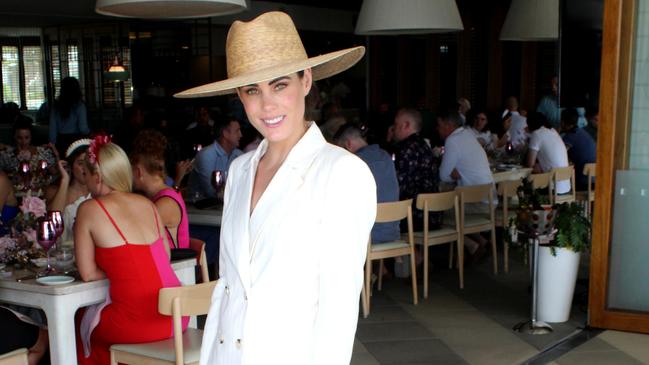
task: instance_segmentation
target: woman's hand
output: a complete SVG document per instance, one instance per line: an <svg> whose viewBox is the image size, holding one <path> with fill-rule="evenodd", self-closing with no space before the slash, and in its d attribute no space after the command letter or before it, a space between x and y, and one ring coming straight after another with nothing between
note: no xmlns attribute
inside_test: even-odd
<svg viewBox="0 0 649 365"><path fill-rule="evenodd" d="M62 182L69 183L70 179L70 175L68 172L68 165L67 161L63 160L58 160L57 165L59 174L61 175L61 180Z"/></svg>
<svg viewBox="0 0 649 365"><path fill-rule="evenodd" d="M184 177L192 168L193 161L192 161L188 159L187 160L179 161L176 165L176 173L174 181L175 186L179 186Z"/></svg>

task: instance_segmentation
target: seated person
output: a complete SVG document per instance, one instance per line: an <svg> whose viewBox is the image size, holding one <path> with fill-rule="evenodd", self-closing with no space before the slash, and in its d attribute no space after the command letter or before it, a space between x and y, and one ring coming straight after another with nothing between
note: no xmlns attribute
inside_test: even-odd
<svg viewBox="0 0 649 365"><path fill-rule="evenodd" d="M531 134L527 159L527 166L533 169L533 173L542 173L549 172L553 169L559 167L568 167L569 165L566 146L557 131L553 128L544 115L538 112L534 112L529 116L527 121L529 130ZM556 190L558 194L564 194L569 192L571 188L569 180L557 181Z"/></svg>
<svg viewBox="0 0 649 365"><path fill-rule="evenodd" d="M160 132L153 130L144 130L136 137L133 150L130 156L133 172L135 190L141 192L155 203L164 226L170 248L189 248L189 234L188 219L185 204L181 195L174 189L165 184L165 167L164 154L167 139Z"/></svg>
<svg viewBox="0 0 649 365"><path fill-rule="evenodd" d="M82 281L92 281L108 278L110 282L110 292L105 302L88 308L82 317L77 340L77 356L79 364L110 364L109 347L116 343L138 343L156 341L170 338L172 331L172 318L158 313L158 295L161 288L181 286L169 262L169 247L162 222L155 206L150 200L131 192L132 182L132 170L128 158L122 149L109 141L107 136L97 136L89 146L86 161L86 184L93 197L80 205L74 231L76 262ZM183 328L187 326L188 318L183 318Z"/></svg>
<svg viewBox="0 0 649 365"><path fill-rule="evenodd" d="M583 172L584 165L588 163L594 163L596 156L596 146L595 142L589 134L582 128L578 128L578 112L573 108L569 108L562 111L561 115L561 119L563 136L563 140L567 148L568 156L570 160L575 165L575 174L577 190L587 190L588 186L588 177Z"/></svg>
<svg viewBox="0 0 649 365"><path fill-rule="evenodd" d="M194 168L189 177L189 197L194 200L207 197L216 197L216 193L210 182L210 179L213 171L218 170L227 173L231 162L237 157L241 155L242 151L238 149L239 143L242 136L239 121L232 119L226 119L218 122L215 127L216 140L211 144L203 148L197 155L194 164Z"/></svg>
<svg viewBox="0 0 649 365"><path fill-rule="evenodd" d="M13 184L6 173L0 171L0 218L2 225L0 228L0 235L5 234L9 232L8 227L9 222L16 216L19 210L17 200L14 193Z"/></svg>
<svg viewBox="0 0 649 365"><path fill-rule="evenodd" d="M204 148L212 143L215 139L214 130L214 125L215 123L211 116L207 106L201 106L196 110L195 121L190 123L184 133L182 140L182 151L183 157L193 157L197 151L193 149L198 145Z"/></svg>
<svg viewBox="0 0 649 365"><path fill-rule="evenodd" d="M36 146L32 145L32 125L29 119L19 118L13 127L13 133L15 144L14 146L6 146L0 150L0 170L5 171L14 182L17 178L17 174L21 162L26 161L30 163L30 169L36 170L41 168L41 161L45 161L49 174L44 174L45 178L32 179L32 190L45 189L49 182L50 177L57 174L55 163L56 162L53 145ZM39 177L43 175L38 174Z"/></svg>
<svg viewBox="0 0 649 365"><path fill-rule="evenodd" d="M86 152L91 139L81 139L72 143L68 148L65 156L67 160L60 160L58 163L59 172L61 177L58 184L54 185L50 185L46 191L46 200L48 210L57 210L62 212L64 223L64 231L62 235L62 242L72 240L73 236L73 228L78 207L82 202L90 198L90 194L85 184L85 164Z"/></svg>
<svg viewBox="0 0 649 365"><path fill-rule="evenodd" d="M394 163L390 155L376 144L369 145L363 136L361 130L353 124L349 123L342 126L337 132L334 137L336 144L355 154L365 162L369 167L375 180L377 188L377 203L399 201L399 190ZM371 232L372 242L377 243L393 241L399 239L400 235L399 222L389 222L387 223L375 223Z"/></svg>

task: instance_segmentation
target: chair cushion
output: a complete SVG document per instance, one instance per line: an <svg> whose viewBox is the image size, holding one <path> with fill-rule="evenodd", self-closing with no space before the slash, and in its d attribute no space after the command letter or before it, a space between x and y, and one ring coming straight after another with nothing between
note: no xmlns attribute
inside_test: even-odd
<svg viewBox="0 0 649 365"><path fill-rule="evenodd" d="M452 234L456 234L455 226L449 226L443 225L440 229L432 230L428 232L428 237L430 238L434 238L448 235ZM416 240L419 239L423 239L424 235L424 232L419 231L421 232L414 232L414 237Z"/></svg>
<svg viewBox="0 0 649 365"><path fill-rule="evenodd" d="M116 344L111 346L111 350L115 350L167 361L175 362L175 351L173 338L154 342L137 344ZM200 358L200 351L203 334L202 330L191 328L187 328L183 336L184 363L187 364L197 363Z"/></svg>
<svg viewBox="0 0 649 365"><path fill-rule="evenodd" d="M395 249L405 248L410 247L408 243L404 241L389 241L391 242L376 243L371 245L371 251L373 252L377 252Z"/></svg>

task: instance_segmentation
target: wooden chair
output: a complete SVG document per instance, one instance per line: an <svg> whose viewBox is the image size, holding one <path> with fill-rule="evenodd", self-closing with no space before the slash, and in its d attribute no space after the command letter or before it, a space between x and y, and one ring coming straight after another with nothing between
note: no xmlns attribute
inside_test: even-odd
<svg viewBox="0 0 649 365"><path fill-rule="evenodd" d="M188 327L183 335L182 330L182 316L206 315L210 307L212 293L217 281L210 282L188 286L160 289L159 296L158 310L161 314L173 317L173 338L149 343L135 344L116 344L111 346L111 365L124 364L144 364L148 365L167 364L183 365L188 364L198 364L199 362L203 331Z"/></svg>
<svg viewBox="0 0 649 365"><path fill-rule="evenodd" d="M459 242L460 222L459 215L460 211L459 206L459 199L454 190L448 192L421 194L418 195L416 201L416 208L423 211L423 232L414 232L415 244L419 244L423 246L423 274L424 280L423 297L428 298L429 254L429 247L431 246L450 243L449 250L449 268L452 267L452 246L454 242ZM429 230L429 212L444 212L452 210L454 218L453 224L446 224L437 229ZM458 263L460 288L464 288L463 273L463 248L458 247Z"/></svg>
<svg viewBox="0 0 649 365"><path fill-rule="evenodd" d="M493 260L493 266L494 274L498 274L497 254L495 228L495 212L493 201L493 184L458 187L455 189L460 199L460 243L459 247L464 247L464 236L468 234L477 233L487 231L491 231L491 241ZM472 214L467 212L467 204L484 204L488 201L488 214Z"/></svg>
<svg viewBox="0 0 649 365"><path fill-rule="evenodd" d="M412 212L412 199L395 202L378 203L377 208L376 223L383 223L399 221L407 218L408 234L408 242L400 240L376 244L372 244L371 235L368 241L367 257L365 267L365 288L364 317L368 317L370 309L371 287L372 261L380 260L382 268L382 259L410 255L411 272L413 296L413 301L415 305L418 303L417 292L416 267L415 263Z"/></svg>
<svg viewBox="0 0 649 365"><path fill-rule="evenodd" d="M199 266L201 275L201 282L210 282L209 277L207 259L205 252L205 242L202 240L194 238L190 238L190 248L194 250L197 254L197 265Z"/></svg>
<svg viewBox="0 0 649 365"><path fill-rule="evenodd" d="M590 217L591 213L592 205L595 199L594 180L596 173L596 163L589 163L584 165L583 174L587 176L588 182L588 188L585 196L582 196L581 192L577 192L577 200L585 202L585 213L586 217Z"/></svg>
<svg viewBox="0 0 649 365"><path fill-rule="evenodd" d="M16 350L0 355L0 365L28 365L28 350L25 348L21 348Z"/></svg>
<svg viewBox="0 0 649 365"><path fill-rule="evenodd" d="M516 216L515 207L510 204L510 201L512 197L516 196L518 187L522 184L522 180L506 180L497 184L497 192L499 196L502 196L502 202L496 210L495 219L495 225L504 229L508 229L510 218ZM503 253L504 269L505 273L509 273L508 256L509 246L507 240L504 240L503 247Z"/></svg>
<svg viewBox="0 0 649 365"><path fill-rule="evenodd" d="M551 191L552 195L551 204L557 204L571 202L576 202L576 196L575 173L573 165L568 167L554 168L551 172L552 176ZM556 186L559 181L563 181L565 180L569 180L571 185L570 192L563 194L558 194L557 191Z"/></svg>

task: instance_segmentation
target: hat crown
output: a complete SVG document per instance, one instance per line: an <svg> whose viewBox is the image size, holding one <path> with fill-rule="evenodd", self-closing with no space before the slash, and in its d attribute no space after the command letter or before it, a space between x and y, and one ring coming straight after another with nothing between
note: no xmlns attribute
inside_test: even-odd
<svg viewBox="0 0 649 365"><path fill-rule="evenodd" d="M226 43L226 54L227 70L229 78L298 61L307 60L308 57L293 21L287 14L280 12L270 12L261 15L249 22L235 21L229 30Z"/></svg>

